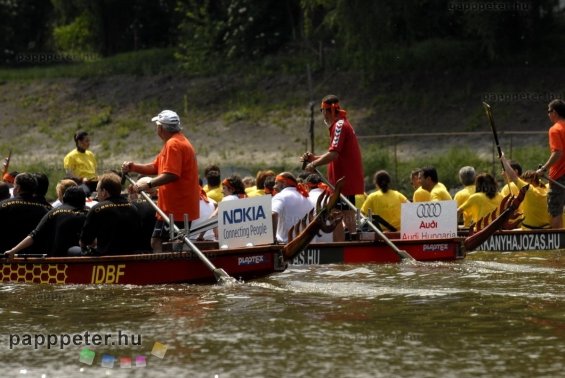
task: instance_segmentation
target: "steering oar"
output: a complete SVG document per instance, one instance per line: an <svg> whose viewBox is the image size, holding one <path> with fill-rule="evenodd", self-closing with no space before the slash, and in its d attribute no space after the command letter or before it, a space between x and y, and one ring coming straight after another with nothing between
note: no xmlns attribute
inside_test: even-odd
<svg viewBox="0 0 565 378"><path fill-rule="evenodd" d="M374 230L379 237L399 256L401 260L406 260L415 263L417 260L412 257L407 251L401 250L370 220L366 216L361 215L363 222L366 222L370 228ZM349 201L346 196L340 193L340 198L343 202L347 204L350 209L357 212L357 209L354 204ZM314 171L319 175L324 183L333 190L335 190L334 186L323 176L318 169L314 167Z"/></svg>
<svg viewBox="0 0 565 378"><path fill-rule="evenodd" d="M230 284L238 282L234 278L228 275L222 268L218 268L214 266L212 262L204 255L202 251L191 242L187 236L183 236L183 241L196 255L212 272L214 276L218 283L223 284ZM168 225L178 234L180 231L173 221L172 225L170 220L166 214L158 207L146 192L140 191L141 194L151 205L159 214ZM124 176L128 181L134 185L136 184L134 180L125 173L123 173Z"/></svg>

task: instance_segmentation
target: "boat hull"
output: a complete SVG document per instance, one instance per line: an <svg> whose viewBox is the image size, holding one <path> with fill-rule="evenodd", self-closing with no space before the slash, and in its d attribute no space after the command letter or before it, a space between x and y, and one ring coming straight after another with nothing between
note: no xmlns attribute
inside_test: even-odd
<svg viewBox="0 0 565 378"><path fill-rule="evenodd" d="M10 261L5 261L1 264L0 277L2 282L42 283L47 284L127 284L140 285L178 283L211 283L216 282L214 275L192 252L170 252L168 253L90 257L49 257L45 258L33 257L28 258L18 257ZM215 266L224 270L232 277L245 280L262 277L283 270L287 267L282 258L281 249L276 246L266 246L240 249L206 251L206 255Z"/></svg>
<svg viewBox="0 0 565 378"><path fill-rule="evenodd" d="M289 263L293 265L341 264L360 264L371 263L378 264L399 263L402 259L384 241L349 241L347 242L319 243L312 243L307 248L296 255ZM462 245L463 239L456 238L448 239L424 240L391 240L398 248L407 252L418 261L450 261L465 258L465 252Z"/></svg>
<svg viewBox="0 0 565 378"><path fill-rule="evenodd" d="M545 230L512 230L498 231L492 235L475 250L480 251L518 252L533 250L539 251L544 250L548 251L565 249L565 229L549 229Z"/></svg>

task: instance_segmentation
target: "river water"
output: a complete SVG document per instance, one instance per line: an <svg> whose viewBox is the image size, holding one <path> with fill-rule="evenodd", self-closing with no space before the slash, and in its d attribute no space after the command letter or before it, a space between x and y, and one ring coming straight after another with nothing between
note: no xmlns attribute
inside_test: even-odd
<svg viewBox="0 0 565 378"><path fill-rule="evenodd" d="M384 265L357 265L291 266L286 272L253 282L227 286L170 285L166 286L62 286L6 284L0 286L0 376L9 377L392 377L565 377L565 257L559 252L502 253L479 252L457 262Z"/></svg>

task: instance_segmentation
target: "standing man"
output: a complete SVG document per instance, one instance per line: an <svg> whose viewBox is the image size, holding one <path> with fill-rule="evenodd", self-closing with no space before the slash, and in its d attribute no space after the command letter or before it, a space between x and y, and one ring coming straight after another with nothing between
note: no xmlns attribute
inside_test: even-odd
<svg viewBox="0 0 565 378"><path fill-rule="evenodd" d="M302 156L302 160L310 163L304 168L310 172L314 172L316 168L322 165L328 165L328 180L334 185L340 178L345 177L345 183L342 192L352 204L355 203L355 195L364 193L364 176L360 148L353 128L346 117L346 111L340 108L339 99L334 95L327 95L322 101L320 110L324 118L324 122L328 129L330 136L330 143L328 151L319 157L308 152ZM343 203L336 205L343 210L345 224L350 234L356 233L355 216L355 211ZM343 232L338 227L335 232L337 238L343 240L339 234Z"/></svg>
<svg viewBox="0 0 565 378"><path fill-rule="evenodd" d="M563 213L563 207L565 203L565 191L562 186L565 185L565 101L558 99L554 99L548 105L547 114L553 125L549 130L549 145L551 154L546 162L541 168L536 171L537 175L542 176L549 170L550 187L547 198L548 204L548 209L551 219L551 229L563 228L563 223L562 219Z"/></svg>
<svg viewBox="0 0 565 378"><path fill-rule="evenodd" d="M151 120L155 122L157 135L164 143L162 149L153 162L145 164L138 164L131 161L124 162L122 166L122 172L136 172L146 175L158 175L146 183L132 186L135 192L145 191L152 188L159 188L158 201L158 206L166 214L173 214L175 224L180 228L184 227L184 214L188 214L189 222L199 218L199 200L200 190L198 178L198 170L195 150L187 138L182 134L180 120L176 112L169 110L164 110ZM162 241L168 241L169 231L166 223L157 213L157 220L151 241L153 252L162 252Z"/></svg>

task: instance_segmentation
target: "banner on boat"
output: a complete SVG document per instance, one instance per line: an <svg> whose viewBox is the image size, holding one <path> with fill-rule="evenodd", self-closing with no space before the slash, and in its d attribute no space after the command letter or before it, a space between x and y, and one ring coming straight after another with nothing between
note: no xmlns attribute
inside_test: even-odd
<svg viewBox="0 0 565 378"><path fill-rule="evenodd" d="M223 202L219 202L218 221L218 239L219 243L222 248L229 248L273 243L273 230L272 223L271 196L260 196L256 197Z"/></svg>
<svg viewBox="0 0 565 378"><path fill-rule="evenodd" d="M457 205L455 201L434 201L432 202L403 203L401 209L401 239L410 240L433 239L457 237Z"/></svg>

